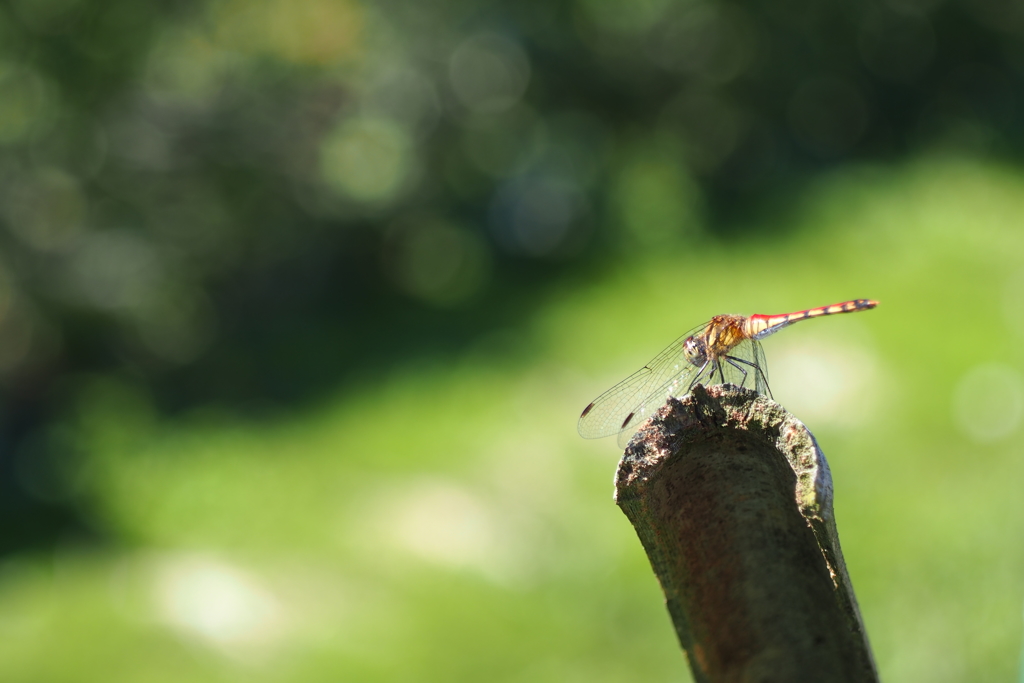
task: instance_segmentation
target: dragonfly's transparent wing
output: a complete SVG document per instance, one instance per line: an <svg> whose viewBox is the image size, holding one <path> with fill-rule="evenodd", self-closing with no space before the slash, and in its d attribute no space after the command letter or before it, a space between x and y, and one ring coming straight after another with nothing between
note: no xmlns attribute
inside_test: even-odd
<svg viewBox="0 0 1024 683"><path fill-rule="evenodd" d="M767 379L767 370L766 361L763 350L759 342L753 339L748 339L743 341L727 353L724 358L720 359L718 365L711 375L706 378L702 377L699 381L708 385L728 383L754 390L762 394L770 395Z"/></svg>
<svg viewBox="0 0 1024 683"><path fill-rule="evenodd" d="M750 339L741 342L716 363L710 363L702 368L691 365L687 370L671 377L668 382L659 387L653 387L648 393L648 399L635 409L627 422L623 424L617 440L620 447L625 448L638 427L666 402L669 396L678 396L688 393L695 384L700 383L706 386L728 383L754 390L762 394L770 394L767 383L766 362L762 347L758 341Z"/></svg>
<svg viewBox="0 0 1024 683"><path fill-rule="evenodd" d="M771 393L768 380L766 358L761 345L757 340L751 340L751 344L754 350L754 361L758 367L758 372L755 390L761 394L765 394L771 397Z"/></svg>
<svg viewBox="0 0 1024 683"><path fill-rule="evenodd" d="M595 399L584 411L578 423L578 431L584 438L598 438L613 435L638 425L664 403L668 396L687 391L693 378L700 369L686 361L682 344L687 337L703 330L707 325L702 325L682 335L642 368Z"/></svg>
<svg viewBox="0 0 1024 683"><path fill-rule="evenodd" d="M639 426L640 422L636 422L619 432L616 440L618 448L625 450L633 436L636 432Z"/></svg>

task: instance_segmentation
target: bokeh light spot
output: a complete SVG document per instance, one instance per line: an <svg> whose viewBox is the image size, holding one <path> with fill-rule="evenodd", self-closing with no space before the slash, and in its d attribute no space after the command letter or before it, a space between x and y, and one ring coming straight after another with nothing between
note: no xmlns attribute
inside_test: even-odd
<svg viewBox="0 0 1024 683"><path fill-rule="evenodd" d="M589 112L571 110L554 114L547 120L547 143L543 152L542 167L554 175L571 179L582 187L588 187L598 182L607 164L611 143L612 133L602 121Z"/></svg>
<svg viewBox="0 0 1024 683"><path fill-rule="evenodd" d="M86 213L86 198L75 178L57 169L43 169L32 175L27 175L10 184L2 193L4 201L0 208L12 233L32 247L42 251L58 250L66 246L81 232Z"/></svg>
<svg viewBox="0 0 1024 683"><path fill-rule="evenodd" d="M165 171L174 165L176 148L172 130L167 126L167 122L151 116L146 112L136 111L122 113L108 122L104 131L108 141L110 156L134 168L157 171Z"/></svg>
<svg viewBox="0 0 1024 683"><path fill-rule="evenodd" d="M224 48L250 54L268 54L285 61L300 64L328 64L358 56L362 49L361 42L364 25L362 8L357 2L342 0L266 0L262 2L250 2L246 0L225 0L212 4L211 15L216 42Z"/></svg>
<svg viewBox="0 0 1024 683"><path fill-rule="evenodd" d="M272 639L280 633L282 619L281 608L276 598L254 577L237 567L222 561L199 555L172 556L161 563L156 572L155 593L161 617L170 625L211 645L225 647L248 644L260 644Z"/></svg>
<svg viewBox="0 0 1024 683"><path fill-rule="evenodd" d="M776 399L813 429L817 426L855 428L864 421L878 404L879 391L876 384L879 380L878 359L865 347L829 338L808 338L773 350L770 362L770 384Z"/></svg>
<svg viewBox="0 0 1024 683"><path fill-rule="evenodd" d="M674 0L577 0L576 5L579 14L589 22L606 31L622 34L640 33L647 30L657 23Z"/></svg>
<svg viewBox="0 0 1024 683"><path fill-rule="evenodd" d="M655 246L695 232L699 225L698 210L699 193L688 173L682 168L679 162L667 156L653 155L640 155L626 162L620 169L615 180L612 197L617 213L617 217L629 240L645 246Z"/></svg>
<svg viewBox="0 0 1024 683"><path fill-rule="evenodd" d="M397 285L408 294L432 304L440 306L454 306L471 299L482 291L490 275L491 257L487 246L478 235L458 226L435 220L411 220L394 227L389 238L389 247L386 251L386 268Z"/></svg>
<svg viewBox="0 0 1024 683"><path fill-rule="evenodd" d="M503 185L495 196L490 211L490 224L498 243L511 253L537 257L553 255L567 242L586 206L583 196L576 185L568 180L551 177L529 177L516 179Z"/></svg>
<svg viewBox="0 0 1024 683"><path fill-rule="evenodd" d="M460 102L472 110L483 112L497 112L509 109L521 99L530 81L530 64L525 52L517 43L493 33L482 33L470 37L461 43L453 53L450 61L449 72L453 89Z"/></svg>
<svg viewBox="0 0 1024 683"><path fill-rule="evenodd" d="M102 127L89 121L71 120L62 116L56 125L34 141L31 151L33 165L37 168L54 168L61 169L78 178L91 178L102 168L107 156L108 140Z"/></svg>
<svg viewBox="0 0 1024 683"><path fill-rule="evenodd" d="M201 33L176 28L165 31L155 43L148 57L144 79L145 90L155 98L194 104L206 104L218 93L222 80L232 61L226 53L220 49Z"/></svg>
<svg viewBox="0 0 1024 683"><path fill-rule="evenodd" d="M358 201L372 203L389 201L400 191L412 170L413 157L412 142L407 131L396 123L382 118L363 117L344 121L324 140L321 150L321 171L324 181L331 187L342 194Z"/></svg>
<svg viewBox="0 0 1024 683"><path fill-rule="evenodd" d="M51 116L51 94L47 85L36 73L26 67L0 62L0 144L8 144L21 141L41 129Z"/></svg>
<svg viewBox="0 0 1024 683"><path fill-rule="evenodd" d="M982 443L999 441L1016 431L1024 414L1024 383L1019 373L1011 367L997 363L978 365L968 371L958 383L953 396L953 417L955 423L963 433L974 441Z"/></svg>
<svg viewBox="0 0 1024 683"><path fill-rule="evenodd" d="M365 113L398 122L415 133L417 139L428 137L434 130L440 118L440 102L432 79L426 74L411 68L398 67L385 69L374 77L366 92L363 107Z"/></svg>
<svg viewBox="0 0 1024 683"><path fill-rule="evenodd" d="M477 572L496 583L504 584L524 578L536 560L530 548L514 535L496 505L455 482L441 479L427 479L413 484L393 493L382 505L385 511L382 520L387 536L394 545L428 562L453 569L465 569Z"/></svg>
<svg viewBox="0 0 1024 683"><path fill-rule="evenodd" d="M107 230L87 236L71 256L68 287L70 297L80 302L110 311L143 311L158 298L166 282L165 268L157 251L146 240L127 230Z"/></svg>
<svg viewBox="0 0 1024 683"><path fill-rule="evenodd" d="M745 16L737 9L718 4L686 4L680 11L670 13L653 31L647 46L648 54L654 62L667 69L697 76L708 82L723 83L731 81L743 72L751 62L756 44L755 36Z"/></svg>
<svg viewBox="0 0 1024 683"><path fill-rule="evenodd" d="M472 117L466 123L462 141L462 148L475 167L492 177L505 177L523 172L545 152L548 137L545 122L532 110L524 105L500 114Z"/></svg>

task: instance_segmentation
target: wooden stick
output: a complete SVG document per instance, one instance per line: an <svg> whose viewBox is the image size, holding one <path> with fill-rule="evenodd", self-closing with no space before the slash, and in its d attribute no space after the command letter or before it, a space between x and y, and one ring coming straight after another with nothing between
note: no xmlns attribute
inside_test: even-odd
<svg viewBox="0 0 1024 683"><path fill-rule="evenodd" d="M730 385L705 387L699 385L683 399L671 399L634 437L620 462L616 478L616 500L636 530L663 589L671 618L697 683L757 682L874 682L879 679L840 548L832 506L832 480L826 460L806 427L771 399Z"/></svg>

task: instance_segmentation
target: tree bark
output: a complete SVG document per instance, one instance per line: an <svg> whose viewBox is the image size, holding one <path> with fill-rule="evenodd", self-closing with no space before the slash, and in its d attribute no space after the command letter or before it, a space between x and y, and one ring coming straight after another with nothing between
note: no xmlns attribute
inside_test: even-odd
<svg viewBox="0 0 1024 683"><path fill-rule="evenodd" d="M683 399L671 399L639 431L625 451L616 475L616 500L636 530L665 593L668 610L697 683L754 682L873 682L879 679L840 548L832 506L832 480L826 460L807 428L771 399L730 385L705 387L699 385Z"/></svg>

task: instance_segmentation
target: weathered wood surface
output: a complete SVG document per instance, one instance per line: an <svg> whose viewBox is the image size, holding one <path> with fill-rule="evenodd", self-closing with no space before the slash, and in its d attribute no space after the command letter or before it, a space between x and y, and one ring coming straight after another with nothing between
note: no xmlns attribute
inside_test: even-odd
<svg viewBox="0 0 1024 683"><path fill-rule="evenodd" d="M672 399L634 437L621 460L616 477L616 500L635 528L664 591L669 613L698 683L757 682L866 682L879 680L841 551L832 508L833 488L827 461L807 428L772 400L747 390L726 386L698 387L681 400Z"/></svg>

